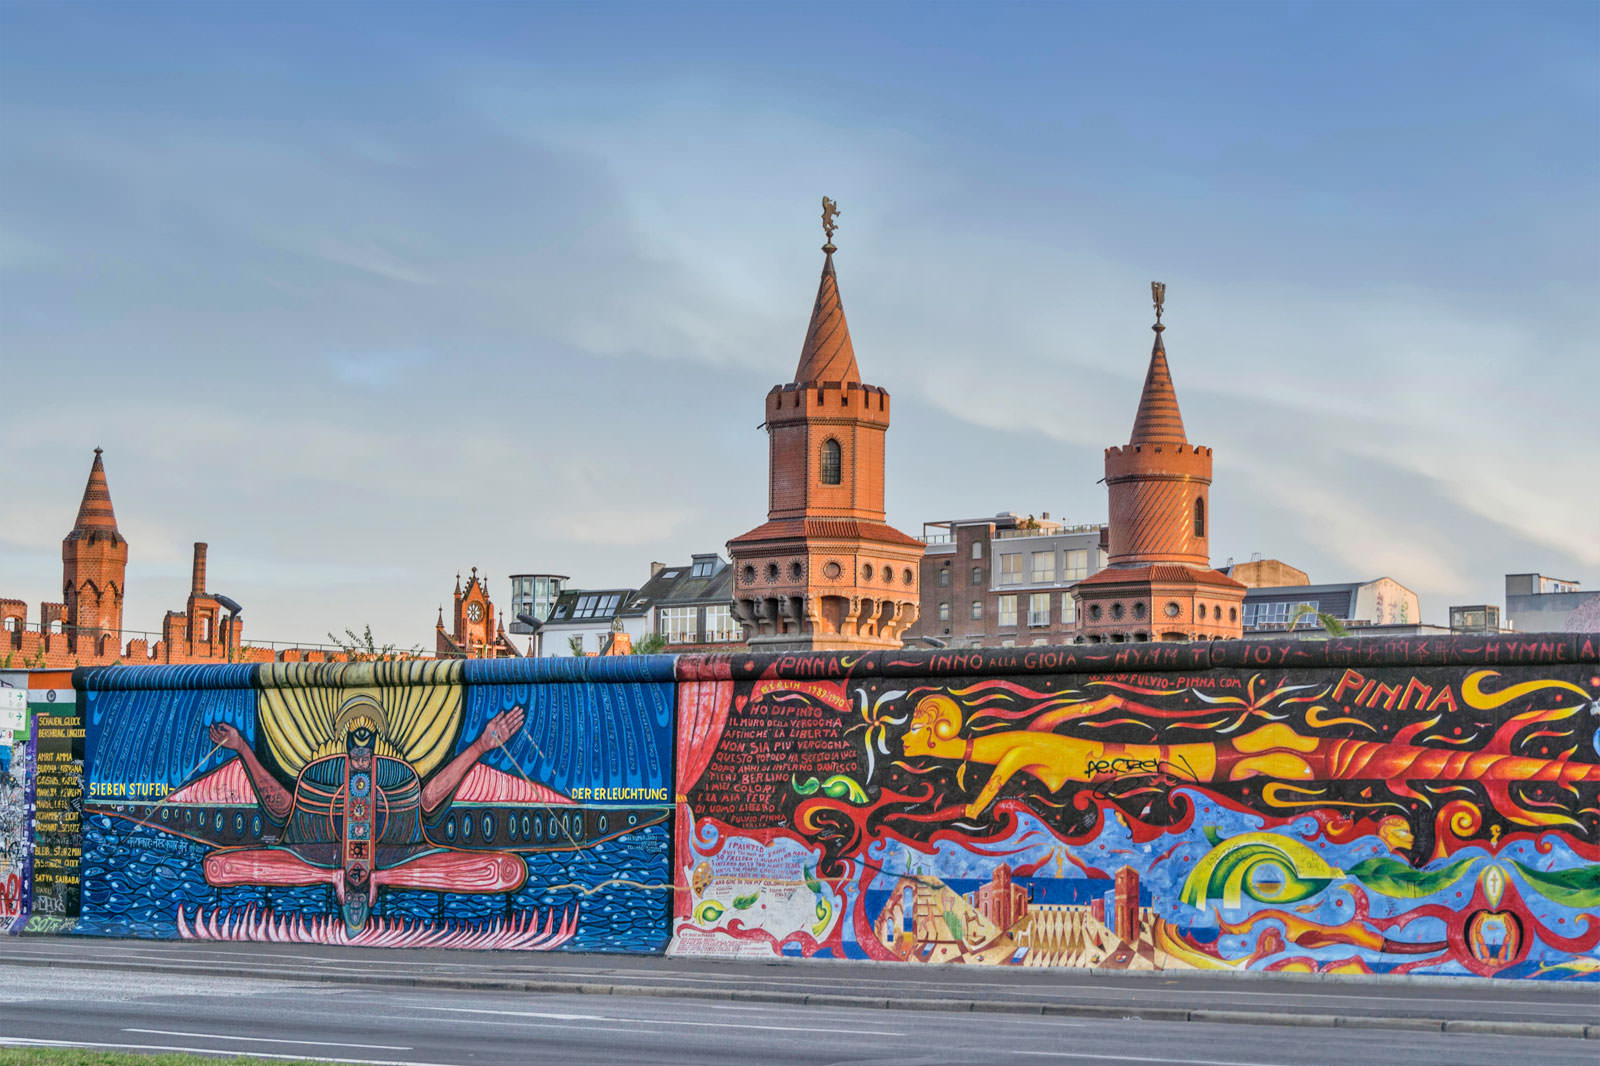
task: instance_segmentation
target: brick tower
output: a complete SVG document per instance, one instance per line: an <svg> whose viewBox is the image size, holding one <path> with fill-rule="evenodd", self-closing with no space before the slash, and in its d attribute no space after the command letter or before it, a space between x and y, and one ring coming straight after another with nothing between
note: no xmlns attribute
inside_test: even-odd
<svg viewBox="0 0 1600 1066"><path fill-rule="evenodd" d="M734 613L753 649L784 650L896 648L918 614L921 542L884 524L884 450L891 403L887 390L862 383L837 286L831 240L837 208L824 197L825 259L813 312L793 382L772 387L766 399L765 426L769 435L769 517L766 523L727 543L734 570Z"/></svg>
<svg viewBox="0 0 1600 1066"><path fill-rule="evenodd" d="M1176 640L1229 639L1241 636L1240 610L1246 587L1212 568L1209 561L1209 488L1212 478L1212 448L1188 443L1163 344L1161 317L1165 285L1152 283L1156 309L1155 341L1129 444L1105 449L1105 476L1110 503L1109 566L1073 587L1080 630L1090 643L1138 640Z"/></svg>
<svg viewBox="0 0 1600 1066"><path fill-rule="evenodd" d="M63 576L63 600L69 646L80 660L109 654L114 656L120 647L128 545L118 530L102 460L102 449L97 448L74 526L62 542Z"/></svg>
<svg viewBox="0 0 1600 1066"><path fill-rule="evenodd" d="M436 625L436 655L440 658L489 658L516 657L520 654L510 642L501 623L497 626L494 607L488 592L486 581L478 576L477 568L473 567L465 590L458 572L453 600L452 631L446 632L441 608Z"/></svg>

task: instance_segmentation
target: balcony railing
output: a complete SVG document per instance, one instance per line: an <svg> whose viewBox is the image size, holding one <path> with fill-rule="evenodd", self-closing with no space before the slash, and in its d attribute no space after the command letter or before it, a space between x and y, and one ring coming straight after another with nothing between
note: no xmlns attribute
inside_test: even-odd
<svg viewBox="0 0 1600 1066"><path fill-rule="evenodd" d="M1064 525L1047 527L1000 530L995 533L995 539L1032 538L1098 532L1103 528L1104 523L1089 523L1068 526Z"/></svg>

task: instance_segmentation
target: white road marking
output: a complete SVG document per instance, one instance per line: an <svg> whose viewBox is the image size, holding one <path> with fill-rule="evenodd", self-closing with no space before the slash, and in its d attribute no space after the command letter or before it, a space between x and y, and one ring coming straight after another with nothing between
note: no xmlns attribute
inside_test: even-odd
<svg viewBox="0 0 1600 1066"><path fill-rule="evenodd" d="M862 1029L830 1029L811 1026L747 1025L743 1024L661 1019L638 1019L610 1016L540 1012L529 1012L472 1008L422 1006L418 1009L442 1012L580 1021L601 1021L650 1027L665 1025L821 1033L905 1036L903 1032Z"/></svg>
<svg viewBox="0 0 1600 1066"><path fill-rule="evenodd" d="M1006 1050L1005 1054L1084 1060L1099 1062L1127 1062L1169 1064L1177 1066L1284 1066L1284 1064L1252 1063L1243 1063L1238 1060L1214 1060L1156 1057L1110 1054L1102 1052L1067 1052L1020 1050Z"/></svg>
<svg viewBox="0 0 1600 1066"><path fill-rule="evenodd" d="M223 1034L180 1031L173 1031L125 1027L120 1031L145 1035L157 1035L250 1042L263 1042L305 1046L407 1051L414 1050L413 1046L380 1045L331 1041L314 1041L277 1038L235 1036Z"/></svg>
<svg viewBox="0 0 1600 1066"><path fill-rule="evenodd" d="M265 1051L183 1046L17 1038L0 1036L0 1046L82 1048L142 1051L159 1051L206 1055L304 1061L304 1053L276 1053ZM414 1060L386 1060L334 1058L319 1055L319 1062L357 1066L463 1066L463 1064L425 1062Z"/></svg>

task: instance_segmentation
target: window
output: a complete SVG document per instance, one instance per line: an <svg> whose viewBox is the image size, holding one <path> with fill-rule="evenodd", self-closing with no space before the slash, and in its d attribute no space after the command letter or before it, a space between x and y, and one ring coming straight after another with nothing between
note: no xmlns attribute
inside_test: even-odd
<svg viewBox="0 0 1600 1066"><path fill-rule="evenodd" d="M938 617L940 622L946 622L950 620L950 604L947 602L941 602L938 608Z"/></svg>
<svg viewBox="0 0 1600 1066"><path fill-rule="evenodd" d="M1293 605L1288 602L1244 604L1243 626L1271 626L1286 627L1290 619L1301 607L1308 607L1314 612L1319 610L1319 604L1316 600ZM1299 625L1308 627L1319 624L1313 613L1300 619Z"/></svg>
<svg viewBox="0 0 1600 1066"><path fill-rule="evenodd" d="M1076 618L1075 601L1071 593L1063 593L1061 597L1061 620L1063 624L1070 625L1075 624Z"/></svg>
<svg viewBox="0 0 1600 1066"><path fill-rule="evenodd" d="M972 545L971 554L971 558L975 560L983 557L983 541L975 541Z"/></svg>
<svg viewBox="0 0 1600 1066"><path fill-rule="evenodd" d="M698 643L697 609L693 607L675 607L660 609L660 631L664 640L669 644Z"/></svg>
<svg viewBox="0 0 1600 1066"><path fill-rule="evenodd" d="M741 627L734 621L731 605L724 604L705 607L705 633L704 640L708 642L728 642L740 639Z"/></svg>
<svg viewBox="0 0 1600 1066"><path fill-rule="evenodd" d="M1004 585L1022 583L1023 577L1022 562L1023 558L1021 553L1003 553L998 556L999 572L998 583Z"/></svg>
<svg viewBox="0 0 1600 1066"><path fill-rule="evenodd" d="M1194 505L1194 537L1199 538L1205 537L1205 505L1203 497L1196 497Z"/></svg>
<svg viewBox="0 0 1600 1066"><path fill-rule="evenodd" d="M1055 571L1056 553L1052 551L1033 552L1031 556L1031 580L1036 583L1043 582L1053 582L1055 578Z"/></svg>
<svg viewBox="0 0 1600 1066"><path fill-rule="evenodd" d="M621 593L590 593L579 596L571 617L581 618L609 617L615 613L621 601Z"/></svg>
<svg viewBox="0 0 1600 1066"><path fill-rule="evenodd" d="M821 450L820 478L821 484L836 485L841 484L841 446L837 440L830 438L823 442Z"/></svg>
<svg viewBox="0 0 1600 1066"><path fill-rule="evenodd" d="M692 565L691 572L691 577L707 577L712 576L715 564L715 558L695 558Z"/></svg>
<svg viewBox="0 0 1600 1066"><path fill-rule="evenodd" d="M1064 575L1065 579L1071 581L1081 580L1089 576L1088 564L1089 560L1089 553L1087 549L1067 550L1065 554L1066 568Z"/></svg>
<svg viewBox="0 0 1600 1066"><path fill-rule="evenodd" d="M1014 594L1000 596L997 598L998 610L998 624L1002 626L1016 626L1018 621L1018 597Z"/></svg>
<svg viewBox="0 0 1600 1066"><path fill-rule="evenodd" d="M948 587L950 584L950 571L948 567L943 567L938 572L938 576L937 581L938 587Z"/></svg>
<svg viewBox="0 0 1600 1066"><path fill-rule="evenodd" d="M1029 595L1029 606L1028 625L1033 626L1048 626L1050 622L1050 593L1034 593Z"/></svg>
<svg viewBox="0 0 1600 1066"><path fill-rule="evenodd" d="M983 582L983 569L980 567L972 567L971 582L974 585L981 585Z"/></svg>
<svg viewBox="0 0 1600 1066"><path fill-rule="evenodd" d="M975 620L979 620L983 619L984 615L983 601L978 600L971 601L970 617Z"/></svg>

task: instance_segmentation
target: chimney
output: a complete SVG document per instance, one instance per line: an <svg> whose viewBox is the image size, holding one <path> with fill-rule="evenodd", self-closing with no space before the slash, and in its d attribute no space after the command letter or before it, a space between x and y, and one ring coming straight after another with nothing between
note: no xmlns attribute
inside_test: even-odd
<svg viewBox="0 0 1600 1066"><path fill-rule="evenodd" d="M206 542L195 542L194 549L191 596L204 596L206 592L206 568L207 546Z"/></svg>
<svg viewBox="0 0 1600 1066"><path fill-rule="evenodd" d="M650 577L653 578L660 574L665 568L665 564L657 561L650 562Z"/></svg>

